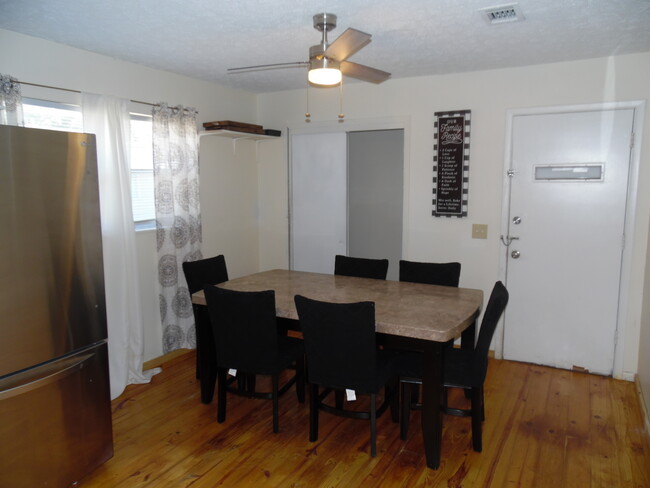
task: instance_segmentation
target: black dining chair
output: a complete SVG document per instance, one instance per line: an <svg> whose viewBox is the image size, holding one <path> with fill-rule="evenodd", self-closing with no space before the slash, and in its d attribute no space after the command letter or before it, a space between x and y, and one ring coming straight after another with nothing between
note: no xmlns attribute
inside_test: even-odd
<svg viewBox="0 0 650 488"><path fill-rule="evenodd" d="M196 357L197 361L196 368L196 377L200 380L201 388L201 401L206 404L211 402L213 397L216 378L216 370L214 341L206 307L201 305L193 304L197 349ZM202 290L205 284L215 285L229 280L225 259L223 254L209 258L183 262L182 267L190 295Z"/></svg>
<svg viewBox="0 0 650 488"><path fill-rule="evenodd" d="M340 255L335 255L335 267L334 274L353 277L380 279L384 280L386 279L389 263L388 259L375 259L351 257Z"/></svg>
<svg viewBox="0 0 650 488"><path fill-rule="evenodd" d="M457 262L441 263L417 262L412 261L400 260L399 265L399 281L454 287L458 287L461 268L461 263Z"/></svg>
<svg viewBox="0 0 650 488"><path fill-rule="evenodd" d="M448 414L460 416L471 416L473 449L480 453L482 449L482 422L485 418L484 409L484 386L488 365L488 351L497 324L508 302L509 294L504 285L499 281L495 285L491 293L483 318L476 347L472 349L445 348L443 378L444 385L443 406L443 411ZM400 375L401 393L401 438L406 440L410 412L411 400L410 385L415 384L421 384L423 373L423 357L421 353L408 353L402 356L402 370ZM449 408L447 388L460 388L470 391L470 409Z"/></svg>
<svg viewBox="0 0 650 488"><path fill-rule="evenodd" d="M226 400L227 392L258 398L271 398L273 405L273 432L277 433L279 429L278 398L295 383L298 400L302 403L305 397L304 384L304 347L300 339L278 334L276 319L275 294L273 290L250 292L228 290L207 285L204 289L215 343L217 370L217 420L220 424L226 420ZM228 388L227 374L232 368L246 375L271 375L272 385L272 392L258 392L251 389ZM281 372L292 367L296 372L280 387L279 380Z"/></svg>
<svg viewBox="0 0 650 488"><path fill-rule="evenodd" d="M370 419L371 437L370 449L372 458L376 455L376 419L391 405L393 420L397 422L399 357L395 353L379 350L375 338L375 307L373 302L343 303L330 303L314 300L297 295L295 302L305 343L307 378L310 388L309 439L314 443L318 438L319 410L349 418ZM351 410L325 403L326 397L333 391L342 391L353 390L358 394L370 394L370 408L366 411ZM376 395L381 389L385 389L384 401L378 408Z"/></svg>

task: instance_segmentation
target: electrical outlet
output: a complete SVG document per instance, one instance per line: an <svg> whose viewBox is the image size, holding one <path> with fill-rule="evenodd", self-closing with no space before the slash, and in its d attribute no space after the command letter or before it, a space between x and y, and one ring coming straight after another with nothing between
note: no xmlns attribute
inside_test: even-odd
<svg viewBox="0 0 650 488"><path fill-rule="evenodd" d="M472 238L475 239L487 239L488 229L488 228L487 224L473 224L472 227Z"/></svg>

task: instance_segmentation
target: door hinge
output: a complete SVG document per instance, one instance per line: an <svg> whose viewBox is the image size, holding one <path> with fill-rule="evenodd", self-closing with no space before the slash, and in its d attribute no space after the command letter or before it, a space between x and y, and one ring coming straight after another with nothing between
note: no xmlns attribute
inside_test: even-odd
<svg viewBox="0 0 650 488"><path fill-rule="evenodd" d="M631 132L630 143L630 149L632 149L634 148L635 140L635 132Z"/></svg>
<svg viewBox="0 0 650 488"><path fill-rule="evenodd" d="M506 174L507 174L508 177L514 177L516 173L514 169L508 169Z"/></svg>

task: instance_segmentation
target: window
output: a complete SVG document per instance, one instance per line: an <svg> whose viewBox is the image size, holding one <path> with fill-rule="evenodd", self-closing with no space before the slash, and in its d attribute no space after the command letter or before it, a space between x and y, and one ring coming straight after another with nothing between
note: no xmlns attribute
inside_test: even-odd
<svg viewBox="0 0 650 488"><path fill-rule="evenodd" d="M131 185L133 217L137 230L155 229L155 211L153 173L152 129L152 119L150 115L131 113L130 117L131 121L130 125L131 139L130 143L131 159ZM23 112L25 127L75 132L83 132L83 120L81 108L77 105L27 98L23 98Z"/></svg>
<svg viewBox="0 0 650 488"><path fill-rule="evenodd" d="M131 113L131 186L133 213L136 229L142 230L155 228L155 212L154 189L153 162L152 121L152 117L148 115Z"/></svg>
<svg viewBox="0 0 650 488"><path fill-rule="evenodd" d="M75 132L83 132L83 121L80 107L76 105L53 102L42 100L23 98L23 114L25 127L55 130Z"/></svg>

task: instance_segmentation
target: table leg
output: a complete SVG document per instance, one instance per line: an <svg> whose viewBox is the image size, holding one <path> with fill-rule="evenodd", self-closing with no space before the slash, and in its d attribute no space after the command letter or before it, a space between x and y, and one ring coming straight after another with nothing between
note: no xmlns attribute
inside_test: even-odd
<svg viewBox="0 0 650 488"><path fill-rule="evenodd" d="M476 334L476 318L470 326L469 326L462 332L461 337L461 349L468 349L473 350L475 346Z"/></svg>
<svg viewBox="0 0 650 488"><path fill-rule="evenodd" d="M422 410L421 419L427 467L437 470L440 464L442 431L442 416L441 407L443 388L443 366L444 344L437 342L427 342L424 348L424 369L422 381Z"/></svg>

